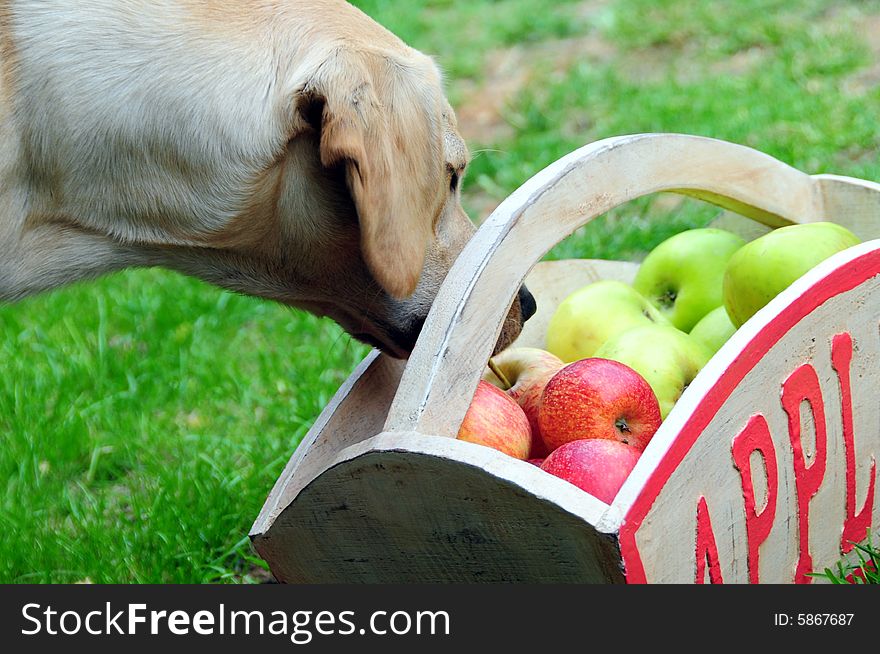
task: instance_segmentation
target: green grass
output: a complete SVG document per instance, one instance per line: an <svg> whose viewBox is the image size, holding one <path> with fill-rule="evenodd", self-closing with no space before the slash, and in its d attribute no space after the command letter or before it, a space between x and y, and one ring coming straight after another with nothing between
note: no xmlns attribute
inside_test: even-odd
<svg viewBox="0 0 880 654"><path fill-rule="evenodd" d="M245 536L272 484L314 418L367 350L331 323L268 303L226 293L171 272L131 271L0 308L0 482L6 485L0 504L0 582L251 582L263 567ZM467 208L499 201L543 167L580 145L616 134L668 131L708 135L754 146L810 173L831 172L880 180L880 90L869 74L879 45L868 43L856 28L867 14L880 15L879 2L631 0L545 3L534 0L415 1L363 0L359 5L414 46L434 55L446 72L449 94L456 106L468 100L466 90L488 83L483 74L490 59L510 47L518 50L580 38L603 44L599 55L573 56L564 67L537 57L524 59L536 68L528 83L509 98L502 117L508 127L498 139L470 143L475 156L464 187ZM583 228L552 251L550 257L586 256L637 259L671 233L710 222L720 211L709 205L662 195L634 201Z"/></svg>
<svg viewBox="0 0 880 654"><path fill-rule="evenodd" d="M396 0L360 0L353 3L413 46L435 57L454 87L455 81L465 78L481 78L483 73L483 57L493 49L575 35L589 26L577 13L579 3L572 0L556 1L551 11L544 0L480 0L464 2L460 0L413 0L403 3ZM455 88L450 97L455 100Z"/></svg>
<svg viewBox="0 0 880 654"><path fill-rule="evenodd" d="M873 585L880 584L880 547L872 543L870 541L863 544L855 544L855 560L849 559L843 559L837 562L834 568L826 567L822 573L814 573L810 576L823 579L831 583L841 585Z"/></svg>
<svg viewBox="0 0 880 654"><path fill-rule="evenodd" d="M872 62L865 44L850 36L860 14L853 11L842 12L838 19L815 23L816 2L806 3L802 22L792 20L791 11L776 15L771 10L778 5L802 7L800 3L760 2L617 2L605 13L603 38L615 45L617 53L601 65L588 61L577 63L558 81L525 89L509 107L507 118L516 130L506 142L491 144L474 161L468 179L486 192L502 197L551 162L583 144L614 135L648 132L682 132L729 140L759 149L809 173L833 172L871 179L880 179L880 123L876 120L880 88L851 96L839 90L845 81ZM550 256L590 256L602 258L636 258L667 237L686 228L706 224L720 213L715 207L688 200L671 213L656 197L636 201L610 213L555 249ZM700 23L703 14L724 15L731 7L749 6L751 30L733 30L726 39L717 22ZM751 68L728 70L720 53L738 52L737 47L761 47ZM638 15L640 25L647 11L667 16L644 33L633 23ZM760 40L759 36L781 34L784 38ZM728 22L741 26L739 14ZM692 5L703 9L695 14L690 13ZM656 43L674 44L657 50Z"/></svg>
<svg viewBox="0 0 880 654"><path fill-rule="evenodd" d="M0 454L0 475L7 487L0 505L0 579L7 581L212 581L241 576L253 561L245 533L263 497L309 424L368 348L350 341L335 325L276 305L229 294L162 270L123 273L93 285L82 285L0 309L0 355L4 373L0 381L0 418L5 446Z"/></svg>

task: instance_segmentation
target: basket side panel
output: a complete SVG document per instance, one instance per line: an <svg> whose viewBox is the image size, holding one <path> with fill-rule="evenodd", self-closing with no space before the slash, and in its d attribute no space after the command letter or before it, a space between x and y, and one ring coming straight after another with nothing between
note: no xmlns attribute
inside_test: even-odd
<svg viewBox="0 0 880 654"><path fill-rule="evenodd" d="M581 519L477 468L439 457L403 452L371 452L331 468L302 490L295 502L279 515L268 532L254 542L262 557L273 562L272 571L280 581L300 583L497 582L555 582L606 583L623 581L615 535L600 534Z"/></svg>
<svg viewBox="0 0 880 654"><path fill-rule="evenodd" d="M276 515L293 500L303 487L332 461L340 450L372 437L379 433L399 382L405 363L380 354L375 350L367 356L335 394L299 445L275 484L251 530L251 536L255 537L267 529Z"/></svg>
<svg viewBox="0 0 880 654"><path fill-rule="evenodd" d="M867 240L880 238L880 184L864 180L835 175L815 175L814 179L822 195L824 210L823 219L838 223L848 228L863 240Z"/></svg>
<svg viewBox="0 0 880 654"><path fill-rule="evenodd" d="M698 581L804 583L852 549L851 539L864 540L869 526L880 524L876 462L880 455L880 403L876 402L880 378L880 242L873 241L836 256L800 280L750 320L718 353L684 394L618 496L623 505L632 500L619 534L629 580L674 583Z"/></svg>

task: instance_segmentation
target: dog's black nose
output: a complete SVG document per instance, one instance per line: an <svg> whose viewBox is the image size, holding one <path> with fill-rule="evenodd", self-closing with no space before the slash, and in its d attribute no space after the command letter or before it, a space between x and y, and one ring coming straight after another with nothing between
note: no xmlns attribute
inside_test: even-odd
<svg viewBox="0 0 880 654"><path fill-rule="evenodd" d="M530 318L535 314L537 307L535 298L529 291L525 285L522 285L518 293L521 310L522 318L524 322Z"/></svg>

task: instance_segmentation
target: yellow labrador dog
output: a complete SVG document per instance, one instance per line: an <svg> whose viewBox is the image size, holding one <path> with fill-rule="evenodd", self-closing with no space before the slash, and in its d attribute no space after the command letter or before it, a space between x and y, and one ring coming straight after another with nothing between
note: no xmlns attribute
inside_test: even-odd
<svg viewBox="0 0 880 654"><path fill-rule="evenodd" d="M440 283L474 228L459 203L459 184L469 158L433 61L342 0L0 0L0 300L10 301L64 284L130 266L164 266L241 293L263 297L333 318L354 336L401 358L410 352ZM535 306L525 288L514 302L497 347L510 343Z"/></svg>

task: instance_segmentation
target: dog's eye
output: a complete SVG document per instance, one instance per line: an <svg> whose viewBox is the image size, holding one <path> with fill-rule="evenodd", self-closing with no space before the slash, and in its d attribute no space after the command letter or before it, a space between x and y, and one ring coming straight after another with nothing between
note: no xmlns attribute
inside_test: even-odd
<svg viewBox="0 0 880 654"><path fill-rule="evenodd" d="M453 170L450 177L450 190L453 194L457 190L459 182L459 174Z"/></svg>

